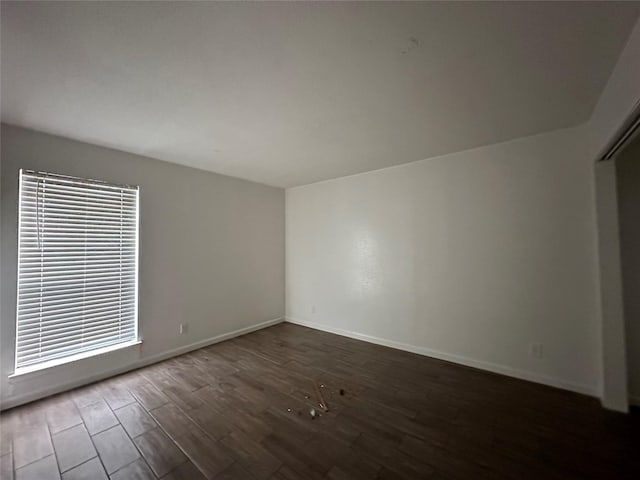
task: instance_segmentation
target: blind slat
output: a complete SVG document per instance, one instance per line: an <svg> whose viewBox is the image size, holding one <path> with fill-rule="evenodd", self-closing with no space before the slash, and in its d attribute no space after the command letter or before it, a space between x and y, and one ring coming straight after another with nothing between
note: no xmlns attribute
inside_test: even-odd
<svg viewBox="0 0 640 480"><path fill-rule="evenodd" d="M131 195L122 193L108 196L86 194L81 191L71 191L73 190L61 191L58 187L54 190L46 188L46 186L41 190L48 198L74 201L85 202L89 199L98 199L106 204L120 204L124 202L131 204L135 204L135 195ZM28 187L23 190L23 198L28 199L35 199L39 197L41 192L40 188L35 184Z"/></svg>
<svg viewBox="0 0 640 480"><path fill-rule="evenodd" d="M109 331L119 331L135 329L135 322L132 314L130 320L122 325L114 323L112 318L104 317L104 321L93 324L68 324L66 328L54 329L49 329L39 332L32 331L30 336L26 336L20 341L21 353L28 354L30 349L54 349L64 342L78 340L87 341L100 336Z"/></svg>
<svg viewBox="0 0 640 480"><path fill-rule="evenodd" d="M71 285L67 284L62 284L49 287L43 287L39 289L33 287L25 288L19 288L20 292L20 297L22 297L22 294L31 294L37 291L41 291L48 296L51 293L60 293L64 291L72 291L77 290L78 286ZM86 284L85 287L88 290L95 291L112 287L119 286L112 281L105 281L103 282L95 282L90 284Z"/></svg>
<svg viewBox="0 0 640 480"><path fill-rule="evenodd" d="M64 315L63 320L57 319L52 319L45 322L38 322L34 320L30 322L26 321L19 330L19 332L26 331L32 331L36 328L46 329L44 327L52 327L64 323L86 322L87 324L101 318L109 318L113 320L118 320L118 324L122 325L127 323L126 318L136 310L132 307L128 307L118 310L111 310L95 311L89 314L80 312L80 313L74 316Z"/></svg>
<svg viewBox="0 0 640 480"><path fill-rule="evenodd" d="M127 227L127 226L135 228L135 224L129 220L123 221L117 218L110 220L105 219L77 218L73 218L63 215L55 215L50 212L47 216L47 224L52 227L60 226L67 227L65 226L86 227L103 226L109 228L120 228L120 226ZM25 212L24 216L21 216L21 227L36 227L35 221L40 217L36 215L35 212L31 213Z"/></svg>
<svg viewBox="0 0 640 480"><path fill-rule="evenodd" d="M76 320L58 324L47 325L42 327L32 326L24 329L20 331L22 337L20 341L23 343L29 343L32 339L41 340L36 336L43 332L56 332L71 328L80 331L84 328L89 328L96 325L109 323L109 325L113 324L113 315L103 315L94 317L91 321L83 323L83 320ZM123 328L128 328L136 322L132 311L122 313L123 318L127 320L116 326Z"/></svg>
<svg viewBox="0 0 640 480"><path fill-rule="evenodd" d="M109 307L115 304L119 304L121 300L125 296L119 295L108 297L84 301L79 300L74 302L65 303L49 304L43 305L41 301L37 304L25 305L20 306L22 316L26 320L29 318L38 318L38 315L43 314L54 316L58 312L65 315L62 321L66 321L67 317L80 309L81 310L91 308L92 310L104 305Z"/></svg>
<svg viewBox="0 0 640 480"><path fill-rule="evenodd" d="M72 287L74 286L93 285L98 282L103 283L107 283L131 281L135 280L135 274L132 273L122 277L116 275L112 276L98 275L88 275L84 277L85 282L78 282L78 277L59 277L42 275L40 280L27 280L19 282L19 286L28 289L39 287L44 284L48 286L67 286Z"/></svg>
<svg viewBox="0 0 640 480"><path fill-rule="evenodd" d="M63 326L39 331L34 330L21 332L22 337L20 343L22 346L37 345L41 348L45 345L54 344L60 341L60 337L65 336L63 340L67 340L80 337L89 339L94 333L97 335L106 330L127 328L128 329L133 327L133 317L127 325L113 325L112 320L108 318L102 321L98 321L84 325L78 322L67 324ZM46 340L43 341L40 337L42 332L46 332Z"/></svg>
<svg viewBox="0 0 640 480"><path fill-rule="evenodd" d="M137 187L110 184L103 182L48 173L38 172L24 171L23 176L26 183L36 183L40 181L53 185L65 186L68 188L80 188L87 192L95 191L106 194L113 191L120 192L121 190L136 191Z"/></svg>
<svg viewBox="0 0 640 480"><path fill-rule="evenodd" d="M125 295L134 292L134 283L129 286L121 289L118 287L109 289L99 288L92 291L85 291L85 298L89 299L112 295ZM66 290L53 294L47 295L46 300L47 304L58 302L65 302L76 297L77 293L73 291ZM40 296L37 294L26 294L19 297L18 304L20 307L25 306L29 306L40 302Z"/></svg>
<svg viewBox="0 0 640 480"><path fill-rule="evenodd" d="M46 351L47 361L53 359L62 358L91 350L119 343L130 342L131 330L122 331L122 335L107 335L90 339L83 342L76 342L60 346ZM32 365L42 362L42 352L36 350L35 352L25 353L19 357L23 366Z"/></svg>
<svg viewBox="0 0 640 480"><path fill-rule="evenodd" d="M97 302L93 304L82 305L61 309L51 309L48 311L44 309L42 311L33 313L20 313L24 321L23 324L27 324L34 321L41 324L48 322L59 322L74 318L88 318L92 314L100 314L115 311L119 314L122 309L120 305L120 300L108 302ZM45 316L47 320L41 320Z"/></svg>

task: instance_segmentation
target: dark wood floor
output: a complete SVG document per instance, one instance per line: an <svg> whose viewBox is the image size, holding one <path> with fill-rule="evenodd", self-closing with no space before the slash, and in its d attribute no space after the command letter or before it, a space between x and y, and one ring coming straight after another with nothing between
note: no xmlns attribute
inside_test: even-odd
<svg viewBox="0 0 640 480"><path fill-rule="evenodd" d="M1 419L1 479L179 479L415 479L640 479L640 417L603 411L595 399L288 324L282 324L96 384L2 413ZM314 381L330 411L324 413L317 404ZM313 406L319 415L313 420L308 412Z"/></svg>

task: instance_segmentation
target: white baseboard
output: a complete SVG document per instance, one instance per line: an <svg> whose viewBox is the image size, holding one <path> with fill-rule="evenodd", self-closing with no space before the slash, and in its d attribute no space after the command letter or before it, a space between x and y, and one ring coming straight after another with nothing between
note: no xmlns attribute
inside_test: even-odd
<svg viewBox="0 0 640 480"><path fill-rule="evenodd" d="M26 394L11 397L0 404L0 410L5 410L49 396L69 390L149 365L217 343L255 331L266 328L284 321L284 317L280 317L209 338L144 358L120 368L113 369L109 369L68 382L32 391Z"/></svg>
<svg viewBox="0 0 640 480"><path fill-rule="evenodd" d="M417 346L385 339L364 334L332 327L291 317L284 317L287 322L339 335L367 342L414 353L446 361L496 373L520 379L530 381L595 397L599 397L598 389L592 386L572 382L557 378L493 363L439 351L424 347Z"/></svg>

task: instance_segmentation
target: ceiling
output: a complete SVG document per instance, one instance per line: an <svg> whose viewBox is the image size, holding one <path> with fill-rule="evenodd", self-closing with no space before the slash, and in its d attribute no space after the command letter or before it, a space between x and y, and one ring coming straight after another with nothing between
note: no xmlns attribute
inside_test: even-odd
<svg viewBox="0 0 640 480"><path fill-rule="evenodd" d="M1 2L2 116L3 122L276 186L288 187L404 163L582 123L588 119L640 11L640 2L352 3L237 3Z"/></svg>

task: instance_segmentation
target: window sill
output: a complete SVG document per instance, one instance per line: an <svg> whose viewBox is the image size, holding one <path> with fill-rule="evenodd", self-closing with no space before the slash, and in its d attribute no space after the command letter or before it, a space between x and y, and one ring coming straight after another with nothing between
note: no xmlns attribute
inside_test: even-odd
<svg viewBox="0 0 640 480"><path fill-rule="evenodd" d="M18 368L7 378L11 379L20 377L63 365L105 354L139 345L143 342L140 340L136 340L128 342L112 345L98 349L89 351L58 359L53 360L30 366Z"/></svg>

